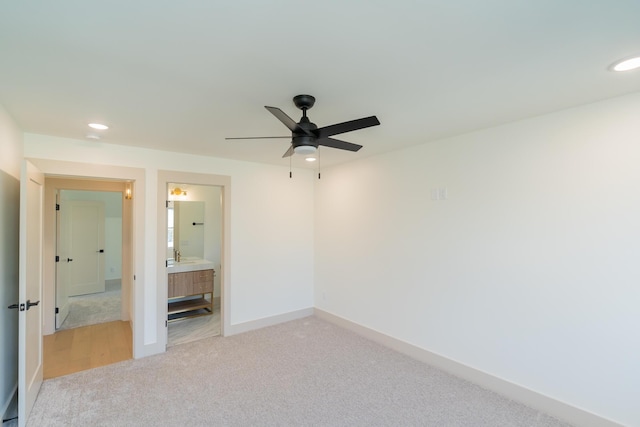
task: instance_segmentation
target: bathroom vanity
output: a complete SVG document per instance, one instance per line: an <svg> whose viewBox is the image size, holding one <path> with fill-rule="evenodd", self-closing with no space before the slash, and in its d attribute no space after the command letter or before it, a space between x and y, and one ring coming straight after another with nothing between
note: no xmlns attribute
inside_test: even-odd
<svg viewBox="0 0 640 427"><path fill-rule="evenodd" d="M200 259L187 259L180 262L170 262L168 266L168 320L172 321L190 317L194 317L206 315L211 315L213 311L214 271L212 262Z"/></svg>

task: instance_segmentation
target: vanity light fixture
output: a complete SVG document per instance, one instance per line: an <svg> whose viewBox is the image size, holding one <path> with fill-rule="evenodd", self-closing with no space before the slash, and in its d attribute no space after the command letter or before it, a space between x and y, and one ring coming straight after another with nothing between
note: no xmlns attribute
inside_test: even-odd
<svg viewBox="0 0 640 427"><path fill-rule="evenodd" d="M187 196L187 192L178 187L177 187L173 189L170 194L174 196Z"/></svg>
<svg viewBox="0 0 640 427"><path fill-rule="evenodd" d="M618 61L611 65L610 69L614 71L618 71L619 72L624 71L628 71L640 68L640 56L636 55L637 56L626 58L622 60Z"/></svg>
<svg viewBox="0 0 640 427"><path fill-rule="evenodd" d="M125 194L124 196L126 200L131 200L132 198L132 183L130 182L126 182L125 187Z"/></svg>

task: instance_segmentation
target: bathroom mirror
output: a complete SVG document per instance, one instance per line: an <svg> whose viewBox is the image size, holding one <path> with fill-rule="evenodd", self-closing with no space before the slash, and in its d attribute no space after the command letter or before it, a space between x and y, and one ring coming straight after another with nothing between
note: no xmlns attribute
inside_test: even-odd
<svg viewBox="0 0 640 427"><path fill-rule="evenodd" d="M190 257L204 259L205 221L205 203L201 201L175 201L170 202L168 218L168 237L169 258L174 258L174 251L179 251L182 257Z"/></svg>

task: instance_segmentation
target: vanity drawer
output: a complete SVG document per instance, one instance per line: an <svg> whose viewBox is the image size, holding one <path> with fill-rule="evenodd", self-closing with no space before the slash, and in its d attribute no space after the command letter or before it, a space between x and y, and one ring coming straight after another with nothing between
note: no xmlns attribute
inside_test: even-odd
<svg viewBox="0 0 640 427"><path fill-rule="evenodd" d="M203 270L201 271L195 271L193 277L193 293L202 293L213 292L213 286L214 270Z"/></svg>
<svg viewBox="0 0 640 427"><path fill-rule="evenodd" d="M170 273L168 276L168 298L186 296L210 292L213 292L213 287L214 269L176 273Z"/></svg>
<svg viewBox="0 0 640 427"><path fill-rule="evenodd" d="M194 294L201 293L213 292L213 280L206 282L195 283L193 284L193 288Z"/></svg>
<svg viewBox="0 0 640 427"><path fill-rule="evenodd" d="M173 273L168 275L168 296L169 298L189 295L193 293L192 291L193 287L192 282L192 278L190 273Z"/></svg>
<svg viewBox="0 0 640 427"><path fill-rule="evenodd" d="M204 270L196 271L192 272L193 276L192 277L193 283L197 283L212 282L213 280L214 274L214 270L210 269L208 270Z"/></svg>

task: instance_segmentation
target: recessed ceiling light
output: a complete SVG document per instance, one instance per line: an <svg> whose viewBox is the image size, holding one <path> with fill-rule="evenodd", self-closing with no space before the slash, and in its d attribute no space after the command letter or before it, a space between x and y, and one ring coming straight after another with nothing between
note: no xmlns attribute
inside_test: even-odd
<svg viewBox="0 0 640 427"><path fill-rule="evenodd" d="M308 162L312 162L316 161L316 158L314 157L307 157L304 159Z"/></svg>
<svg viewBox="0 0 640 427"><path fill-rule="evenodd" d="M627 71L635 69L640 68L640 56L636 56L634 57L626 58L626 59L618 61L611 66L612 71Z"/></svg>
<svg viewBox="0 0 640 427"><path fill-rule="evenodd" d="M95 123L91 123L87 125L93 129L100 130L107 130L109 127L103 124Z"/></svg>

